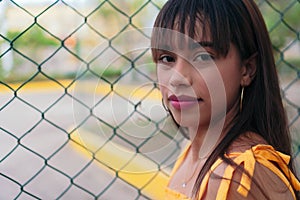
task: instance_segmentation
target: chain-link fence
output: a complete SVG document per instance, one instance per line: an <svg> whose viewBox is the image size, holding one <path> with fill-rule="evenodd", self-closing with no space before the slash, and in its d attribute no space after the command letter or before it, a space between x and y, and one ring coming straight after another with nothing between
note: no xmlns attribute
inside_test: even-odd
<svg viewBox="0 0 300 200"><path fill-rule="evenodd" d="M168 123L169 119L161 105L161 98L156 86L155 69L148 46L150 32L146 27L151 27L155 17L165 0L118 1L114 0L70 0L62 1L46 0L42 1L2 0L0 6L0 115L0 199L160 199L171 168L181 148L183 137ZM294 159L299 170L300 162L300 119L300 95L299 91L300 77L300 21L300 1L294 0L285 1L259 0L258 3L265 17L272 40L282 87L282 92L289 119L293 141Z"/></svg>

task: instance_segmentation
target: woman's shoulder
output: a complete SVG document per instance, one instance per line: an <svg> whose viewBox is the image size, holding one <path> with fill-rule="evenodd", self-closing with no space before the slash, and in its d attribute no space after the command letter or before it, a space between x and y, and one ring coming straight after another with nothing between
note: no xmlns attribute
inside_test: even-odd
<svg viewBox="0 0 300 200"><path fill-rule="evenodd" d="M225 154L223 159L220 158L212 167L207 183L207 189L206 194L217 194L217 197L207 197L206 199L214 198L215 199L284 199L294 199L295 195L293 189L300 190L300 185L296 177L291 172L288 167L290 157L275 150L272 146L268 145L264 139L255 133L245 133L230 146L229 151ZM225 158L228 162L224 162Z"/></svg>
<svg viewBox="0 0 300 200"><path fill-rule="evenodd" d="M229 147L226 153L230 154L231 153L242 153L250 149L255 146L260 145L268 145L267 141L261 136L259 134L252 132L247 132L237 137L239 138L235 139Z"/></svg>

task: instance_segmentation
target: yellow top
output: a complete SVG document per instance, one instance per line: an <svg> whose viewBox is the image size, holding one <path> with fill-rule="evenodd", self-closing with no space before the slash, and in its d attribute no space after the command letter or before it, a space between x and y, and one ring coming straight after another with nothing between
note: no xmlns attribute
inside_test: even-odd
<svg viewBox="0 0 300 200"><path fill-rule="evenodd" d="M244 197L247 197L249 192L251 188L251 181L254 174L255 164L258 163L262 165L270 170L279 177L289 190L294 199L296 199L293 187L296 191L300 191L300 183L295 176L291 172L287 166L290 160L290 156L288 156L275 150L272 146L268 145L263 145L259 144L249 149L244 152L232 153L226 156L231 158L237 165L243 165L245 170L249 173L250 177L244 172L241 176L241 180L237 189L237 192ZM228 164L224 172L223 177L220 183L216 197L217 200L221 200L226 199L230 188L230 184L236 167L229 165ZM200 187L199 196L199 200L203 198L205 194L208 184L210 176L215 169L223 162L220 157L212 166L210 170L204 178ZM186 196L168 188L166 188L166 199L178 200L191 199ZM175 164L171 177L173 176L175 171L176 171L183 161L187 153L189 148L187 148L182 155Z"/></svg>

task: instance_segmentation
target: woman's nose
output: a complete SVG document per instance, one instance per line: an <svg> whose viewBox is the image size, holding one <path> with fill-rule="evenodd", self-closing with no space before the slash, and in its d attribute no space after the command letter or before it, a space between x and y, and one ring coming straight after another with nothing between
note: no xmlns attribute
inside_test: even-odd
<svg viewBox="0 0 300 200"><path fill-rule="evenodd" d="M175 63L173 67L172 74L170 80L170 82L171 86L175 87L182 86L191 86L192 84L192 74L191 72L192 66L187 60L180 58L178 58Z"/></svg>

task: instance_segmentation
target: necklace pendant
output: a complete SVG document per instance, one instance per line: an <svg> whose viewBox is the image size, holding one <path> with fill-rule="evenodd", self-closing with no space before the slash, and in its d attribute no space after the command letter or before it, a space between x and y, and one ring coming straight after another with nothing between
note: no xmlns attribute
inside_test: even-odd
<svg viewBox="0 0 300 200"><path fill-rule="evenodd" d="M187 184L185 182L184 184L183 182L182 187L185 188Z"/></svg>

